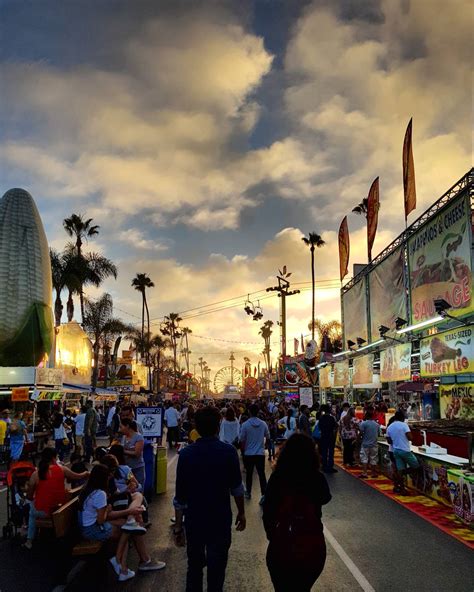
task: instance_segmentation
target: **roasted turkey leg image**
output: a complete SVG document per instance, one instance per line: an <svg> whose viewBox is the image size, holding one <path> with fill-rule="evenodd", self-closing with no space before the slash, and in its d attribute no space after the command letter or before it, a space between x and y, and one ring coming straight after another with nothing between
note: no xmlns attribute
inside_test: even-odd
<svg viewBox="0 0 474 592"><path fill-rule="evenodd" d="M434 338L431 342L430 346L432 357L434 362L440 362L444 360L453 360L462 353L460 349L451 348L438 338Z"/></svg>

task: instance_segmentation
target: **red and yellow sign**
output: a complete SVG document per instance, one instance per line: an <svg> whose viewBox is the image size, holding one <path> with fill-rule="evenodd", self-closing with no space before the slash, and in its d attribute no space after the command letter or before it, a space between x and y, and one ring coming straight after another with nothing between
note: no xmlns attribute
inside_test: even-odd
<svg viewBox="0 0 474 592"><path fill-rule="evenodd" d="M11 396L12 402L25 402L29 400L29 388L27 387L15 387L17 388L12 388L12 394Z"/></svg>

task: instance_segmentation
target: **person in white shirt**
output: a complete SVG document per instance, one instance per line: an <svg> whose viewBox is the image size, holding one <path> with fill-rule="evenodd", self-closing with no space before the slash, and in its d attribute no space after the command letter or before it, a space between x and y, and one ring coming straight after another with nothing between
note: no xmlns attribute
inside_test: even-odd
<svg viewBox="0 0 474 592"><path fill-rule="evenodd" d="M82 406L79 414L74 418L75 426L75 435L76 447L75 451L78 452L83 450L83 444L84 430L86 414L87 409L83 406Z"/></svg>
<svg viewBox="0 0 474 592"><path fill-rule="evenodd" d="M296 417L293 417L293 412L291 408L290 408L286 417L283 418L278 421L278 425L283 425L285 428L285 432L283 436L286 440L287 439L296 432L297 426L297 421Z"/></svg>
<svg viewBox="0 0 474 592"><path fill-rule="evenodd" d="M111 404L111 405L109 408L107 416L106 425L107 428L110 428L112 424L113 417L116 411L116 406L115 404Z"/></svg>
<svg viewBox="0 0 474 592"><path fill-rule="evenodd" d="M165 411L164 419L166 424L167 430L167 441L171 450L175 445L177 446L179 439L179 431L180 417L179 413L176 409L173 404Z"/></svg>
<svg viewBox="0 0 474 592"><path fill-rule="evenodd" d="M234 445L234 446L238 444L239 439L240 427L240 422L236 419L235 414L233 407L229 407L226 411L225 418L221 422L220 428L219 439L223 442Z"/></svg>
<svg viewBox="0 0 474 592"><path fill-rule="evenodd" d="M393 423L388 426L386 434L388 443L393 447L393 453L397 470L399 477L399 483L395 484L403 496L407 493L405 488L404 479L404 475L416 472L419 468L418 460L411 450L411 444L412 436L410 428L405 421L405 417L403 411L399 410L395 414Z"/></svg>

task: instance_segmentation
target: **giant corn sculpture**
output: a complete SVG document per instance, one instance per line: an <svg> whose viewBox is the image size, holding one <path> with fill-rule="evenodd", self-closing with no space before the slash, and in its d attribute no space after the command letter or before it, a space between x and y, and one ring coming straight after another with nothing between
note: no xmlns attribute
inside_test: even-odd
<svg viewBox="0 0 474 592"><path fill-rule="evenodd" d="M51 350L53 336L52 289L51 268L47 240L39 213L32 197L26 190L15 188L6 192L0 201L0 366L35 366Z"/></svg>

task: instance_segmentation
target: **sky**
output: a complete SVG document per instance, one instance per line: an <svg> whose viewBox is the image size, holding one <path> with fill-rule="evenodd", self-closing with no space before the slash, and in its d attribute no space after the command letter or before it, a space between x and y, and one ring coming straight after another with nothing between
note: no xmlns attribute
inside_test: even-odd
<svg viewBox="0 0 474 592"><path fill-rule="evenodd" d="M203 315L201 306L240 297L229 304L242 303L244 294L260 291L251 300L262 298L263 318L275 321L273 356L278 354L278 299L262 291L275 284L275 274L286 264L300 293L288 300L288 338L307 334L311 314L310 255L300 238L309 232L319 232L327 244L316 252L316 316L326 321L340 317L337 229L347 214L351 239L351 264L366 262L365 220L350 211L366 196L372 180L379 175L381 206L374 254L382 250L404 228L401 153L406 125L412 116L418 207L408 220L412 222L470 168L472 159L472 93L471 86L472 8L469 0L321 0L161 1L135 0L0 0L0 194L15 186L31 192L41 213L50 245L61 250L67 241L61 221L73 212L82 213L100 225L100 233L87 247L112 259L120 269L117 281L107 281L103 288L113 295L116 315L128 322L140 322L140 295L129 286L136 272L148 272L156 286L148 293L154 332L164 314L199 309L182 314L193 333L191 341L192 363L202 355L214 372L225 365L233 348L240 366L247 354L256 365L263 343L257 333L261 323L252 321L240 306Z"/></svg>

